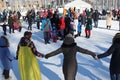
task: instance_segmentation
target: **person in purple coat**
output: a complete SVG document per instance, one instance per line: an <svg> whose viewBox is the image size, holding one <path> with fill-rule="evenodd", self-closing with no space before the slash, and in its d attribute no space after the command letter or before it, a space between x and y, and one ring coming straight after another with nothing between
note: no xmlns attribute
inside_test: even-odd
<svg viewBox="0 0 120 80"><path fill-rule="evenodd" d="M9 43L8 39L4 36L1 36L0 39L0 59L3 66L3 71L2 75L3 75L5 79L9 79L10 78L9 74L10 72L11 67L12 69L12 61L14 58L11 54L9 48Z"/></svg>

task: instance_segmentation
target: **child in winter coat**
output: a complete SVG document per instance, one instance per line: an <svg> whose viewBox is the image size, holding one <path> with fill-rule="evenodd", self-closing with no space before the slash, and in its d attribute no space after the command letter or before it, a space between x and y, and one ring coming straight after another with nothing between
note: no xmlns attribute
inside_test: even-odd
<svg viewBox="0 0 120 80"><path fill-rule="evenodd" d="M120 61L119 63L120 59L120 33L116 33L114 37L113 36L112 45L110 47L105 53L97 55L96 58L97 59L98 59L109 56L109 55L113 55L111 57L110 65L110 69L109 67L110 71L110 76L111 80L120 80Z"/></svg>
<svg viewBox="0 0 120 80"><path fill-rule="evenodd" d="M92 26L92 20L91 16L88 16L86 26L85 30L86 38L90 38L91 34Z"/></svg>
<svg viewBox="0 0 120 80"><path fill-rule="evenodd" d="M77 30L77 35L76 33L75 38L79 36L81 36L81 32L82 28L81 30L82 25L81 24L82 15L81 13L78 17L78 21Z"/></svg>
<svg viewBox="0 0 120 80"><path fill-rule="evenodd" d="M57 42L58 36L58 34L57 36L58 32L54 24L53 23L53 27L52 34L53 42Z"/></svg>
<svg viewBox="0 0 120 80"><path fill-rule="evenodd" d="M12 77L9 76L10 70L12 66L12 61L14 58L10 53L9 47L9 43L8 39L4 36L1 36L0 39L0 59L3 66L3 73L2 74L6 80L10 79Z"/></svg>
<svg viewBox="0 0 120 80"><path fill-rule="evenodd" d="M6 30L6 28L8 25L5 20L4 23L1 25L0 26L2 26L4 33L4 35L7 35Z"/></svg>
<svg viewBox="0 0 120 80"><path fill-rule="evenodd" d="M63 41L63 43L61 47L56 50L45 55L45 58L48 58L54 56L58 54L63 53L64 57L63 66L62 68L64 76L64 80L75 80L75 78L77 71L77 65L76 54L77 52L81 52L85 54L92 55L90 56L94 57L97 55L93 53L93 52L86 49L82 48L78 46L77 45L75 42L73 37L72 34L68 34Z"/></svg>
<svg viewBox="0 0 120 80"><path fill-rule="evenodd" d="M38 11L36 16L37 28L38 29L40 29L40 12Z"/></svg>
<svg viewBox="0 0 120 80"><path fill-rule="evenodd" d="M49 16L47 16L47 18L42 19L42 23L41 30L43 30L44 38L45 44L50 44L49 40L50 42L50 33L52 30L51 22L49 18Z"/></svg>
<svg viewBox="0 0 120 80"><path fill-rule="evenodd" d="M14 34L14 27L13 22L14 24L13 17L14 16L10 15L9 14L8 19L9 31L10 35L11 33L11 29Z"/></svg>
<svg viewBox="0 0 120 80"><path fill-rule="evenodd" d="M19 30L20 33L22 29L22 24L21 20L18 20Z"/></svg>

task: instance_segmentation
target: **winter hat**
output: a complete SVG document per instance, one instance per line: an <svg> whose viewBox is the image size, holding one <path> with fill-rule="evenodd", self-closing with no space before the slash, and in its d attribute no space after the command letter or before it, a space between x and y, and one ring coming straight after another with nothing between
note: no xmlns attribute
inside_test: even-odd
<svg viewBox="0 0 120 80"><path fill-rule="evenodd" d="M72 35L72 34L69 33L65 38L63 42L64 44L69 45L73 43L75 43L75 41Z"/></svg>

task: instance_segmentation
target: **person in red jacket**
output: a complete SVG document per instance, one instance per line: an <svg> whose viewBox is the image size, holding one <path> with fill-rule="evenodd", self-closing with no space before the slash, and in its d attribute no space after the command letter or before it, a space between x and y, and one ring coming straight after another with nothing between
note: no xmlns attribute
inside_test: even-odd
<svg viewBox="0 0 120 80"><path fill-rule="evenodd" d="M65 20L63 15L62 14L59 20L59 27L61 38L60 40L63 40L64 39L64 35L65 25Z"/></svg>

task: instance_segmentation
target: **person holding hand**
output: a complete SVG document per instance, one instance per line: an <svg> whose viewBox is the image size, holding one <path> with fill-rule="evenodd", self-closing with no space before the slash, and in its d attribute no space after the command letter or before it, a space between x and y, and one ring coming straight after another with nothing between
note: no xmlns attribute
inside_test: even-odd
<svg viewBox="0 0 120 80"><path fill-rule="evenodd" d="M59 48L56 50L45 55L45 58L48 59L48 58L56 55L60 53L63 53L64 57L62 71L63 69L64 79L65 80L75 80L75 78L77 71L77 66L76 53L78 52L83 53L89 55L91 55L94 59L96 55L96 54L93 53L93 52L86 49L82 48L78 46L77 45L75 42L74 38L73 38L72 34L68 34L63 41L63 43L60 48Z"/></svg>
<svg viewBox="0 0 120 80"><path fill-rule="evenodd" d="M111 57L110 65L110 69L109 67L110 71L110 76L111 80L120 80L120 61L119 63L120 59L120 33L116 33L114 37L113 36L112 44L108 50L104 53L100 54L94 57L97 59L98 59L109 56L109 55L113 55Z"/></svg>
<svg viewBox="0 0 120 80"><path fill-rule="evenodd" d="M18 59L19 66L21 78L21 80L42 80L41 77L40 73L39 66L36 56L43 58L44 56L45 55L41 53L37 51L37 50L32 40L31 41L32 33L28 31L27 30L24 34L24 37L21 38L19 43L18 46L17 50L16 59Z"/></svg>

